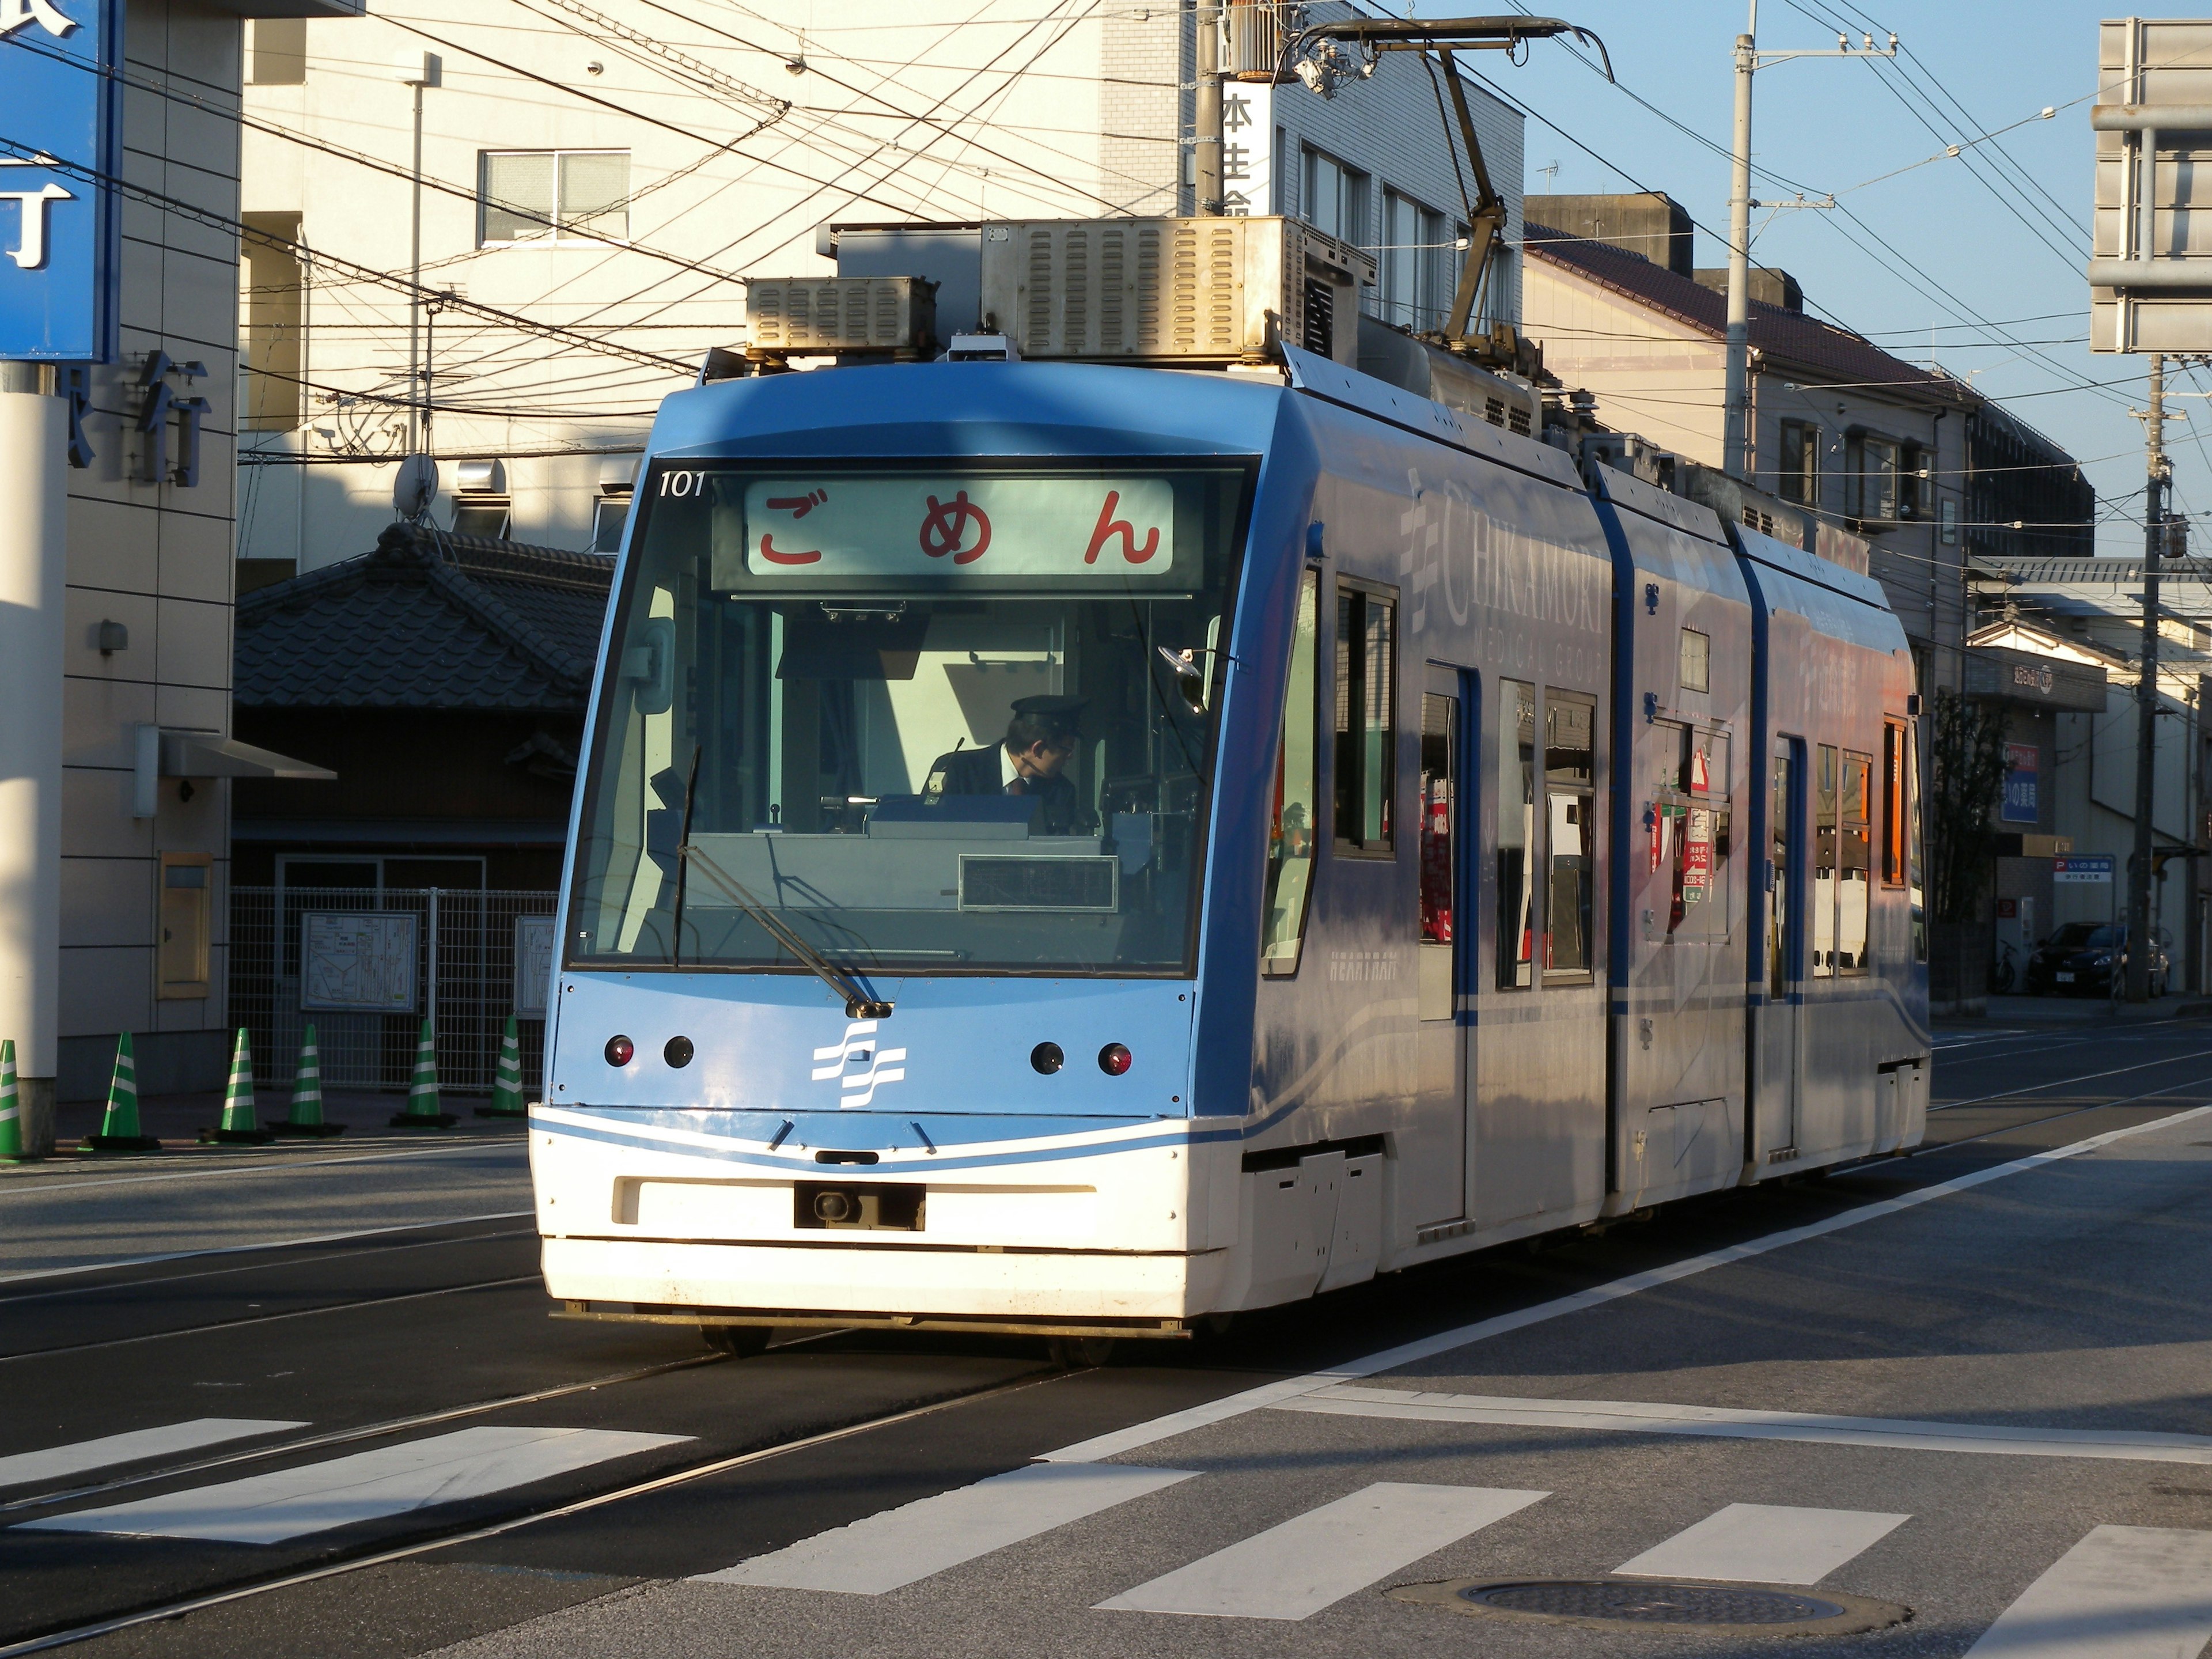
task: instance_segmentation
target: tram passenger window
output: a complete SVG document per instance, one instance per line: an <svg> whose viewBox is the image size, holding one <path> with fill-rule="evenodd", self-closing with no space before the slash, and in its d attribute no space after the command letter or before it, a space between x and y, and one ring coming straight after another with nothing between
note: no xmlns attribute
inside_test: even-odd
<svg viewBox="0 0 2212 1659"><path fill-rule="evenodd" d="M1316 701L1318 576L1309 572L1303 580L1291 644L1276 770L1267 855L1262 949L1263 973L1285 976L1297 972L1310 897L1317 820Z"/></svg>
<svg viewBox="0 0 2212 1659"><path fill-rule="evenodd" d="M1382 592L1345 586L1339 590L1336 642L1335 836L1340 848L1358 853L1389 854L1393 851L1395 741L1395 600Z"/></svg>
<svg viewBox="0 0 2212 1659"><path fill-rule="evenodd" d="M1458 811L1458 702L1451 696L1425 693L1421 730L1418 967L1420 1019L1447 1019L1453 1015L1456 927L1455 830Z"/></svg>
<svg viewBox="0 0 2212 1659"><path fill-rule="evenodd" d="M1907 843L1907 890L1911 915L1912 960L1924 963L1929 960L1929 944L1924 905L1922 810L1917 734L1917 726L1908 726L1903 773L1906 794L1905 813Z"/></svg>
<svg viewBox="0 0 2212 1659"><path fill-rule="evenodd" d="M1906 798L1905 771L1907 747L1903 723L1885 721L1882 758L1881 878L1884 885L1898 886L1905 881Z"/></svg>
<svg viewBox="0 0 2212 1659"><path fill-rule="evenodd" d="M1545 963L1546 980L1588 978L1594 967L1592 937L1596 836L1594 817L1594 745L1596 700L1579 694L1547 690L1545 760L1548 864Z"/></svg>
<svg viewBox="0 0 2212 1659"><path fill-rule="evenodd" d="M1852 975L1866 974L1870 915L1870 830L1871 757L1847 753L1843 757L1841 782L1839 896L1836 969L1840 975Z"/></svg>
<svg viewBox="0 0 2212 1659"><path fill-rule="evenodd" d="M1533 684L1508 680L1500 682L1499 719L1497 739L1498 787L1497 890L1498 902L1497 982L1500 990L1530 987L1534 927L1535 786L1535 695Z"/></svg>
<svg viewBox="0 0 2212 1659"><path fill-rule="evenodd" d="M1778 746L1772 763L1772 784L1770 809L1771 886L1768 899L1767 944L1770 995L1778 1000L1786 995L1790 975L1789 934L1792 896L1790 786L1793 766L1792 745L1786 741Z"/></svg>
<svg viewBox="0 0 2212 1659"><path fill-rule="evenodd" d="M1836 908L1838 848L1838 750L1826 744L1817 746L1815 787L1815 830L1811 900L1813 925L1812 976L1832 977L1836 967Z"/></svg>

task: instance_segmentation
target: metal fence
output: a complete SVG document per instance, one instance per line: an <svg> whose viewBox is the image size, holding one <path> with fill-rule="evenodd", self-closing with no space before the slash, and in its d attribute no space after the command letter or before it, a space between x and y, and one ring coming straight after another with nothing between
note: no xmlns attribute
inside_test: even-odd
<svg viewBox="0 0 2212 1659"><path fill-rule="evenodd" d="M234 887L230 901L229 994L233 1022L251 1030L256 1087L282 1090L293 1080L305 1025L314 1024L325 1086L404 1091L412 1076L422 1021L432 1021L441 1089L462 1094L489 1092L507 1019L517 1018L525 1088L534 1094L542 1082L545 1000L551 972L555 893L448 889L315 889L289 887Z"/></svg>

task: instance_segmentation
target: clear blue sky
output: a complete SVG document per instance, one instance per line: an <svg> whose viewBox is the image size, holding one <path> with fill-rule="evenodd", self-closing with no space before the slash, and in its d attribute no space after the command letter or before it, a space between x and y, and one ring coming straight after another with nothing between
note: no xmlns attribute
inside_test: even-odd
<svg viewBox="0 0 2212 1659"><path fill-rule="evenodd" d="M1785 268L1802 283L1810 308L1862 331L1907 361L1935 361L1993 395L2081 460L2100 495L2100 551L2140 553L2142 462L2143 359L2088 352L2087 286L2096 23L2107 11L2062 0L1924 0L1911 8L1883 0L1869 11L1826 0L1762 0L1758 39L1761 50L1834 47L1837 27L1900 38L1894 63L1807 59L1762 69L1754 84L1754 197L1835 194L1844 212L1755 212L1753 261ZM1528 108L1526 188L1573 192L1656 188L1681 202L1698 225L1698 264L1724 263L1735 36L1747 26L1744 0L1560 0L1524 7L1592 28L1610 49L1618 89L1557 44L1532 46L1519 67L1489 52L1463 59ZM2167 425L2179 507L2212 513L2212 401L2193 397L2176 404L2191 418ZM2002 137L1936 161L1948 144L2026 121ZM2212 392L2212 373L2168 378L2181 391ZM1425 15L1466 15L1457 0L1420 0ZM2195 547L2212 550L2212 520L2191 525Z"/></svg>

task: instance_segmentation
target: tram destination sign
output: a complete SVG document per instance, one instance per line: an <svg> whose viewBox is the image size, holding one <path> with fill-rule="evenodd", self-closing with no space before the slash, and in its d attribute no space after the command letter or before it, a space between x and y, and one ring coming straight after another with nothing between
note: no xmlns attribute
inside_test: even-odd
<svg viewBox="0 0 2212 1659"><path fill-rule="evenodd" d="M116 173L119 144L113 72L120 59L121 0L0 0L0 98L8 112L0 142L0 360L106 362L115 357L118 232L116 202L107 182Z"/></svg>
<svg viewBox="0 0 2212 1659"><path fill-rule="evenodd" d="M1138 580L1150 586L1178 578L1174 485L1163 477L921 476L896 477L790 478L751 483L744 495L746 571L754 579L813 580L826 577L947 578L988 583L1005 578Z"/></svg>

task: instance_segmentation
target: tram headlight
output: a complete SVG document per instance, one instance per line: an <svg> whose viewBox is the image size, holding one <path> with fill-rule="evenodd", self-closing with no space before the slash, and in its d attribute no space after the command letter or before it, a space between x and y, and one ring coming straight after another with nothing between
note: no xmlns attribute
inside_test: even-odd
<svg viewBox="0 0 2212 1659"><path fill-rule="evenodd" d="M611 1037L605 1044L605 1055L608 1064L614 1068L626 1067L634 1057L635 1045L627 1035L617 1035Z"/></svg>
<svg viewBox="0 0 2212 1659"><path fill-rule="evenodd" d="M1030 1056L1031 1066L1039 1074L1052 1075L1060 1070L1065 1061L1065 1054L1058 1044L1049 1042L1043 1042L1036 1045Z"/></svg>
<svg viewBox="0 0 2212 1659"><path fill-rule="evenodd" d="M1118 1042L1106 1044L1099 1052L1098 1063L1102 1070L1109 1076L1121 1076L1129 1070L1133 1063L1133 1055L1128 1047Z"/></svg>
<svg viewBox="0 0 2212 1659"><path fill-rule="evenodd" d="M825 1223L842 1223L852 1219L857 1212L852 1195L842 1190L831 1188L820 1191L815 1195L812 1206L816 1218Z"/></svg>

